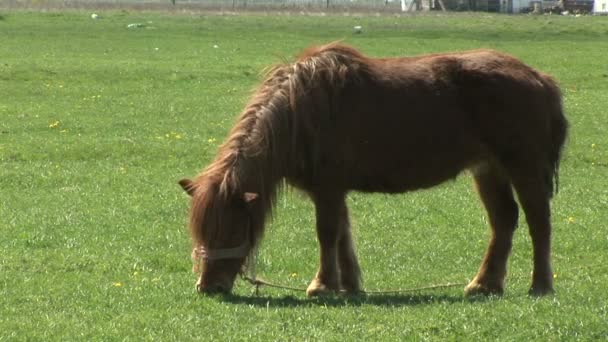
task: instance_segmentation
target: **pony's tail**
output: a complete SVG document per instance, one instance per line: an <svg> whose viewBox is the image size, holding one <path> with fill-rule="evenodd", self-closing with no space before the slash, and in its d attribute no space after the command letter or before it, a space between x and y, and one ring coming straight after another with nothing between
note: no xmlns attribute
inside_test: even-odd
<svg viewBox="0 0 608 342"><path fill-rule="evenodd" d="M569 124L563 112L562 97L560 89L554 80L550 76L543 75L543 82L550 92L549 99L549 105L550 109L549 118L550 143L549 150L549 156L550 168L548 178L551 185L551 196L558 193L559 187L559 171L561 156L567 137Z"/></svg>

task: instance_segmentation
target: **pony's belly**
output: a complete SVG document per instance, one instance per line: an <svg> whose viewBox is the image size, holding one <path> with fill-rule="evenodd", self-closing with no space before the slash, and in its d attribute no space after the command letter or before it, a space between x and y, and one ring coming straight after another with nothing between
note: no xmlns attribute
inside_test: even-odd
<svg viewBox="0 0 608 342"><path fill-rule="evenodd" d="M384 174L380 173L360 174L353 174L351 178L351 182L345 186L353 190L367 192L398 193L423 189L430 188L446 181L457 177L463 168L444 169L439 172L438 170L416 170L412 172L412 170L406 171L400 174Z"/></svg>
<svg viewBox="0 0 608 342"><path fill-rule="evenodd" d="M396 193L429 188L455 178L464 170L477 164L485 158L481 148L476 147L472 144L465 147L455 148L441 151L437 150L427 154L394 155L389 158L376 154L361 154L356 158L344 164L351 166L341 170L346 182L345 186L354 190L369 192L375 192Z"/></svg>

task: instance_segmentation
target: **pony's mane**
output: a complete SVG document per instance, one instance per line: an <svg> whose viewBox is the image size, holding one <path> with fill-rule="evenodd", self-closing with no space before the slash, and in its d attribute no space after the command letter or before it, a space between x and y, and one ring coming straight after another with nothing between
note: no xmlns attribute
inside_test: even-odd
<svg viewBox="0 0 608 342"><path fill-rule="evenodd" d="M306 118L299 107L306 105L302 99L310 96L314 88L339 90L349 82L356 81L363 72L369 68L370 61L354 49L337 43L305 49L297 58L295 62L275 65L267 71L263 82L255 91L222 145L214 161L194 179L195 187L204 192L193 198L190 227L194 243L199 245L203 243L200 228L205 216L205 211L213 201L224 201L237 192L257 192L262 205L257 217L254 232L254 241L258 241L261 235L266 216L271 213L277 193L283 186L282 178L286 175L290 157L295 159L299 148L297 141L299 127ZM217 186L217 192L208 190ZM314 152L318 149L308 147ZM211 199L210 193L215 193Z"/></svg>

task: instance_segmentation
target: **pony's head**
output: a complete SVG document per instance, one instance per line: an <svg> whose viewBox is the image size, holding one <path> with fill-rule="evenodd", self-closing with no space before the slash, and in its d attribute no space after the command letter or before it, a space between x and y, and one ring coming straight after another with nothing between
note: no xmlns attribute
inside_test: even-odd
<svg viewBox="0 0 608 342"><path fill-rule="evenodd" d="M192 197L192 203L190 217L190 230L194 246L192 255L195 263L195 271L200 272L200 276L196 285L197 291L207 293L227 293L231 291L237 274L241 271L245 261L255 244L256 239L254 229L255 217L252 213L258 194L249 192L230 191L220 183L207 179L199 179L195 181L184 179L178 183Z"/></svg>

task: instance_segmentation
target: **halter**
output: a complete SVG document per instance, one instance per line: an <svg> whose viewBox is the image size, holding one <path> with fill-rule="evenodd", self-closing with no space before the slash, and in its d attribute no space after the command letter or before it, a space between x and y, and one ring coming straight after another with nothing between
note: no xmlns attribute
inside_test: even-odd
<svg viewBox="0 0 608 342"><path fill-rule="evenodd" d="M226 259L232 259L246 257L250 248L250 243L247 238L241 245L232 248L218 249L206 250L203 245L193 249L192 255L194 259L200 259L210 261Z"/></svg>
<svg viewBox="0 0 608 342"><path fill-rule="evenodd" d="M227 259L232 259L245 258L249 256L251 249L250 235L251 225L249 220L246 232L245 240L239 246L231 248L213 249L207 249L203 246L194 247L191 256L193 263L193 272L198 272L202 271L201 265L203 261L213 261Z"/></svg>

